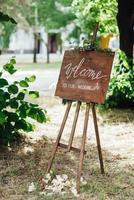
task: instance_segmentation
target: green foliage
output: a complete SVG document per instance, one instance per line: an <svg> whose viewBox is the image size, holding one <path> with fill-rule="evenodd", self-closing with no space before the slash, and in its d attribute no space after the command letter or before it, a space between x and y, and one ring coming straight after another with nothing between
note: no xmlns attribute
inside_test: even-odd
<svg viewBox="0 0 134 200"><path fill-rule="evenodd" d="M110 83L108 92L107 99L105 103L105 107L134 107L134 65L131 60L128 59L124 53L125 52L119 51L118 52L117 59L115 64L114 67Z"/></svg>
<svg viewBox="0 0 134 200"><path fill-rule="evenodd" d="M19 132L21 130L28 132L34 130L34 128L33 124L28 121L28 118L30 118L37 121L37 122L42 123L47 121L46 110L44 110L37 105L29 102L25 101L25 96L28 95L34 98L38 98L39 96L39 92L35 91L27 91L29 90L25 89L29 87L29 83L35 81L36 77L33 75L29 77L27 77L23 80L18 81L14 81L14 82L9 84L7 80L3 78L4 72L5 71L12 75L16 72L14 65L16 62L14 58L12 58L9 63L5 64L0 74L0 141L2 138L2 140L6 145L12 142L12 141Z"/></svg>
<svg viewBox="0 0 134 200"><path fill-rule="evenodd" d="M30 10L31 14L30 16L28 12L26 17L29 22L30 25L35 25L35 11L37 8L38 14L38 23L44 26L46 31L48 32L51 29L58 29L62 27L64 27L70 22L75 19L75 15L71 12L71 6L72 0L59 0L55 1L53 0L37 0L35 1L33 0L33 4L31 4L31 8Z"/></svg>
<svg viewBox="0 0 134 200"><path fill-rule="evenodd" d="M16 21L11 17L10 17L7 15L1 12L0 13L0 49L7 48L9 44L9 42L10 36L14 29L16 25Z"/></svg>
<svg viewBox="0 0 134 200"><path fill-rule="evenodd" d="M87 1L79 0L73 0L72 7L75 14L77 18L77 22L82 31L88 34L89 37L91 33L92 33L97 23L99 23L99 32L101 35L105 35L118 32L117 31L116 21L117 7L117 1L115 0L85 0Z"/></svg>
<svg viewBox="0 0 134 200"><path fill-rule="evenodd" d="M2 21L6 22L4 21L9 21L13 23L14 24L16 24L16 21L11 17L6 14L5 14L1 12L0 13L0 19L1 23Z"/></svg>

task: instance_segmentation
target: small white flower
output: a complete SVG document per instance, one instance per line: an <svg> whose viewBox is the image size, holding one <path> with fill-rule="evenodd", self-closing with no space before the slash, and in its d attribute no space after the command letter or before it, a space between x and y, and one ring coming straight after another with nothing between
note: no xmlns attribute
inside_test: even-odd
<svg viewBox="0 0 134 200"><path fill-rule="evenodd" d="M33 182L29 185L28 192L32 192L36 190L36 188Z"/></svg>
<svg viewBox="0 0 134 200"><path fill-rule="evenodd" d="M76 198L77 197L79 196L79 195L75 187L71 187L70 190Z"/></svg>
<svg viewBox="0 0 134 200"><path fill-rule="evenodd" d="M85 181L83 177L82 176L80 180L83 185L86 185L87 183L86 179Z"/></svg>
<svg viewBox="0 0 134 200"><path fill-rule="evenodd" d="M44 181L42 182L46 182L44 183L48 184L49 180L47 179Z"/></svg>
<svg viewBox="0 0 134 200"><path fill-rule="evenodd" d="M86 185L87 183L87 181L85 179L82 183L82 185Z"/></svg>
<svg viewBox="0 0 134 200"><path fill-rule="evenodd" d="M65 182L68 178L69 177L65 174L63 174L62 177Z"/></svg>
<svg viewBox="0 0 134 200"><path fill-rule="evenodd" d="M65 183L65 187L70 187L71 185L71 183L68 179Z"/></svg>
<svg viewBox="0 0 134 200"><path fill-rule="evenodd" d="M59 181L57 179L53 179L52 182L53 185L59 185Z"/></svg>
<svg viewBox="0 0 134 200"><path fill-rule="evenodd" d="M40 192L40 195L47 195L47 193L45 192Z"/></svg>
<svg viewBox="0 0 134 200"><path fill-rule="evenodd" d="M51 180L51 176L49 172L48 175L47 173L45 177L49 182Z"/></svg>
<svg viewBox="0 0 134 200"><path fill-rule="evenodd" d="M84 179L83 178L82 176L80 179L80 180L82 183Z"/></svg>

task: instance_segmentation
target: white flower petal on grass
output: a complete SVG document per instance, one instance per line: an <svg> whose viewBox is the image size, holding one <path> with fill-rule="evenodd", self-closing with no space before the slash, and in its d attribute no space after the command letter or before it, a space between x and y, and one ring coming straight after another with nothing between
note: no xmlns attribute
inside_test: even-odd
<svg viewBox="0 0 134 200"><path fill-rule="evenodd" d="M65 183L65 187L70 187L71 185L71 183L68 179Z"/></svg>
<svg viewBox="0 0 134 200"><path fill-rule="evenodd" d="M50 196L54 194L58 194L58 193L63 195L66 194L67 194L67 190L70 190L75 197L77 197L80 195L77 192L76 187L76 183L75 179L73 179L69 180L68 176L65 174L60 175L56 175L56 177L52 179L51 173L46 175L45 179L42 180L46 183L45 191L44 191L40 194L43 194L47 196ZM81 181L84 183L84 181L82 177ZM51 181L46 181L46 180L50 180Z"/></svg>
<svg viewBox="0 0 134 200"><path fill-rule="evenodd" d="M40 195L47 195L47 193L45 192L40 192Z"/></svg>
<svg viewBox="0 0 134 200"><path fill-rule="evenodd" d="M84 179L83 178L82 176L80 179L80 180L82 183Z"/></svg>
<svg viewBox="0 0 134 200"><path fill-rule="evenodd" d="M82 185L86 185L87 183L87 181L85 179L82 183Z"/></svg>
<svg viewBox="0 0 134 200"><path fill-rule="evenodd" d="M70 190L73 194L75 197L79 197L79 195L75 187L71 187Z"/></svg>
<svg viewBox="0 0 134 200"><path fill-rule="evenodd" d="M62 177L65 182L68 178L69 177L65 174L63 174Z"/></svg>
<svg viewBox="0 0 134 200"><path fill-rule="evenodd" d="M36 190L36 188L33 182L29 185L28 190L28 192L32 192Z"/></svg>
<svg viewBox="0 0 134 200"><path fill-rule="evenodd" d="M46 178L49 182L51 179L51 174L49 172L47 175L46 173L45 180Z"/></svg>

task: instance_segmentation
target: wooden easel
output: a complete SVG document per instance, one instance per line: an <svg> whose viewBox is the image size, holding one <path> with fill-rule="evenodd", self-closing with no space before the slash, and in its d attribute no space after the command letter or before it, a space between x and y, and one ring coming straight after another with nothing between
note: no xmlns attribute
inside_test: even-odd
<svg viewBox="0 0 134 200"><path fill-rule="evenodd" d="M80 181L82 170L83 163L84 159L84 154L86 153L85 148L86 141L87 135L87 131L89 116L90 107L91 107L93 118L94 126L95 130L96 140L98 152L101 173L104 174L104 168L103 159L100 141L99 132L98 128L96 112L95 103L90 103L92 102L86 103L85 119L84 120L83 132L81 144L81 148L80 149L73 147L72 146L74 135L78 118L81 105L82 102L81 101L77 101L77 104L73 122L71 132L69 139L68 145L67 145L60 143L60 140L66 123L71 106L73 101L72 100L68 100L67 108L66 109L61 126L53 149L51 157L48 164L47 173L49 173L51 169L53 163L54 157L55 159L56 152L59 146L65 148L67 148L67 151L73 150L79 152L80 152L79 162L78 166L77 175L77 185L76 185L78 194L80 191ZM92 39L91 46L94 46L95 40L96 42L97 32L99 27L99 23L97 23L94 30Z"/></svg>
<svg viewBox="0 0 134 200"><path fill-rule="evenodd" d="M54 157L55 159L56 152L59 146L65 148L67 148L68 151L73 150L79 151L80 153L78 168L77 175L77 191L80 192L80 179L82 171L83 161L84 161L85 147L87 134L87 130L88 124L90 107L91 107L93 116L94 126L95 130L96 138L98 153L100 164L101 173L103 174L104 172L103 158L102 155L101 147L99 134L97 122L96 111L95 107L95 103L86 103L85 119L84 120L83 134L81 144L81 148L79 149L72 147L72 144L76 127L77 122L81 105L81 103L79 100L77 103L76 109L73 122L70 136L69 140L68 145L67 145L60 143L60 140L66 123L68 116L72 103L72 101L68 101L67 107L65 112L61 126L53 149L51 157L48 164L47 173L49 173L51 169L53 163Z"/></svg>

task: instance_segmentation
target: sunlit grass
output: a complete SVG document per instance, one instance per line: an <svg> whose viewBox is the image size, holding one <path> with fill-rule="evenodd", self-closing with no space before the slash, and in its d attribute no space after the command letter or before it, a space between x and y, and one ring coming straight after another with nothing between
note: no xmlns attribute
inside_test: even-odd
<svg viewBox="0 0 134 200"><path fill-rule="evenodd" d="M68 193L64 195L58 194L53 194L50 196L39 195L42 190L40 183L41 178L45 177L48 160L50 157L53 145L45 140L42 140L35 144L25 143L16 146L9 152L2 150L0 158L0 193L4 200L11 199L15 199L18 195L22 200L27 199L33 196L34 199L45 200L67 200L71 199L73 200L77 199L68 190ZM121 157L119 158L106 151L103 151L104 158L105 162L105 174L101 175L99 167L99 163L98 158L96 147L91 145L87 147L87 153L84 160L83 172L83 176L87 183L86 185L81 186L81 191L80 195L78 199L89 200L118 200L132 200L134 196L133 183L134 172L133 169L134 169L132 165L121 166L119 165ZM73 152L67 153L60 149L57 154L56 158L53 164L53 169L56 174L67 174L69 178L73 178L76 179L76 173L79 155ZM33 193L28 193L28 187L31 182L34 182L36 189ZM28 146L32 147L34 151L25 153L23 152L24 146ZM73 153L73 160L70 158Z"/></svg>

